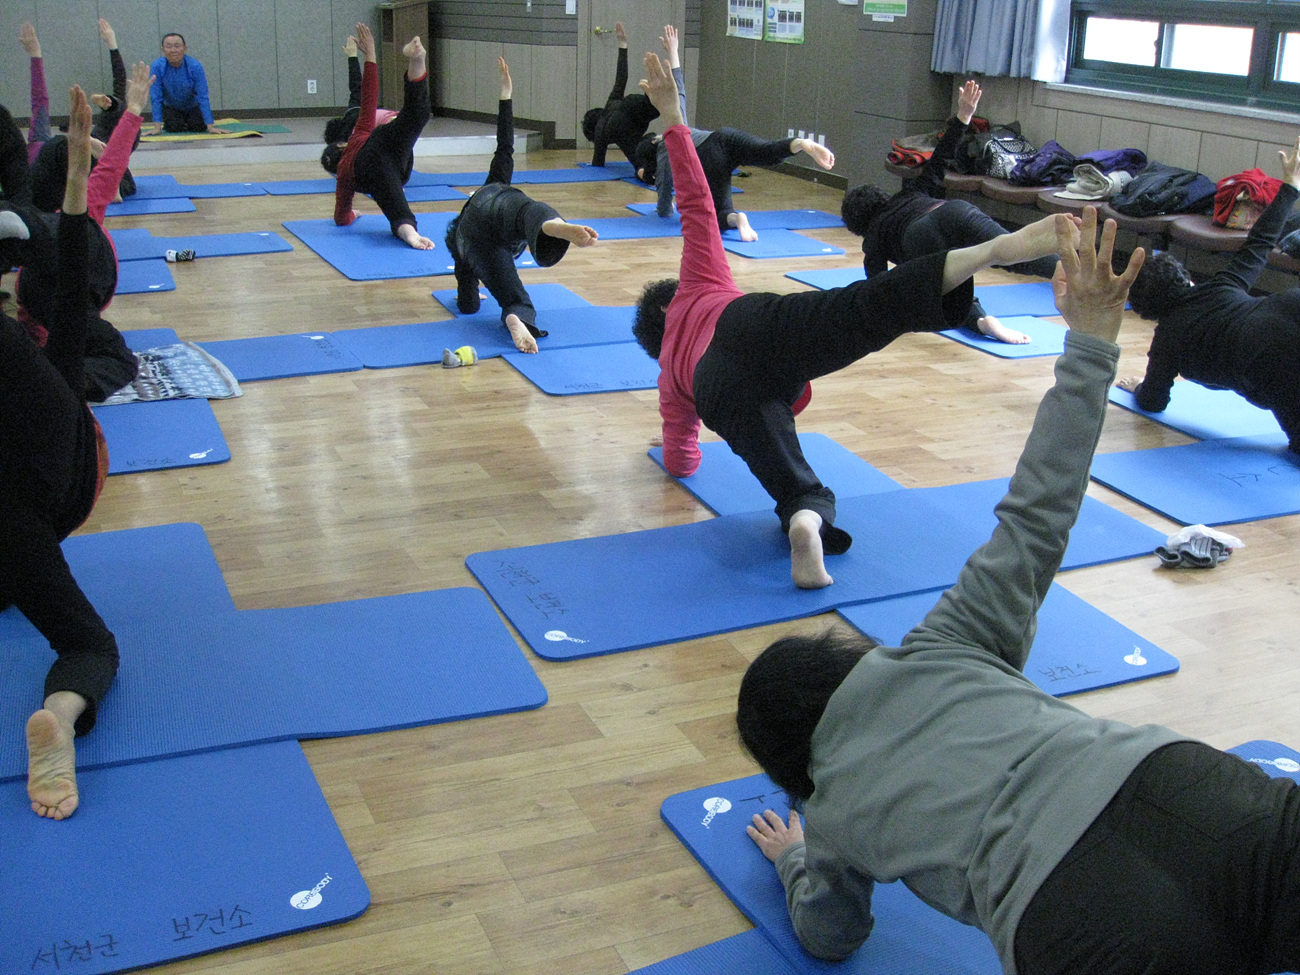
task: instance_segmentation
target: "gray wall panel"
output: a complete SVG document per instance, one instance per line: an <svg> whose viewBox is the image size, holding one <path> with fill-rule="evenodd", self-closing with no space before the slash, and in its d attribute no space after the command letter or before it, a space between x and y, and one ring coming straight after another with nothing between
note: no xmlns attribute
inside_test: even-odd
<svg viewBox="0 0 1300 975"><path fill-rule="evenodd" d="M98 15L108 21L113 28L129 74L132 65L138 62L150 64L161 54L160 44L162 33L159 23L157 2L137 0L98 0ZM111 85L111 70L106 47L101 42L99 56L102 85Z"/></svg>
<svg viewBox="0 0 1300 975"><path fill-rule="evenodd" d="M98 91L111 91L111 84L100 75L100 50L103 46L98 33L96 7L76 0L37 0L35 25L42 48L46 83L49 94L51 116L64 116L68 114L68 89L74 83L82 86L88 94ZM14 34L3 39L5 46L15 46L20 55L25 53Z"/></svg>
<svg viewBox="0 0 1300 975"><path fill-rule="evenodd" d="M347 58L343 51L343 45L349 35L354 34L356 23L364 23L374 32L378 32L378 19L375 4L369 0L332 0L330 13L331 31L331 45L329 53L333 83L332 100L328 103L341 109L347 105L349 95L347 67ZM325 77L324 69L312 65L313 70L322 70L320 77ZM289 0L276 0L281 6ZM437 71L437 60L430 62ZM423 38L429 48L428 38Z"/></svg>
<svg viewBox="0 0 1300 975"><path fill-rule="evenodd" d="M157 0L158 17L161 34L175 32L184 35L189 54L203 63L209 87L211 106L215 116L226 103L223 92L221 34L218 12L219 0ZM234 9L241 7L261 8L262 4L249 4L225 0L223 6ZM243 65L243 59L236 57L231 60L236 72L243 72L252 67ZM274 100L275 88L273 84L262 93L262 101ZM239 30L237 17L230 17L232 29ZM157 52L150 61L162 54L160 48L156 48ZM231 41L241 38L236 32Z"/></svg>
<svg viewBox="0 0 1300 975"><path fill-rule="evenodd" d="M255 107L276 100L279 89L275 4L248 3L243 0L216 0L223 42L216 60L220 68L220 103L223 112ZM209 85L213 86L213 66L210 58L204 62L209 75ZM286 54L300 41L286 39ZM214 116L217 112L218 99L214 93L212 100Z"/></svg>
<svg viewBox="0 0 1300 975"><path fill-rule="evenodd" d="M331 23L331 0L278 0L273 5L275 56L277 66L279 106L296 108L326 108L346 102L346 87L341 102L333 88L334 51L338 51L340 61L345 60L341 50L335 46L331 32L324 28ZM316 95L308 94L307 79L316 79ZM254 107L242 99L232 104L244 107Z"/></svg>
<svg viewBox="0 0 1300 975"><path fill-rule="evenodd" d="M0 62L0 100L16 118L27 118L30 114L29 58L17 40L20 25L27 20L34 23L36 5L34 0L5 0L0 6Z"/></svg>

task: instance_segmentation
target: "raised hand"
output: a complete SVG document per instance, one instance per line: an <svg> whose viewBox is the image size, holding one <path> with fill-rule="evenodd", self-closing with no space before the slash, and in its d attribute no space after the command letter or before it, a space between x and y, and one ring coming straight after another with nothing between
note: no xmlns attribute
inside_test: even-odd
<svg viewBox="0 0 1300 975"><path fill-rule="evenodd" d="M116 50L118 46L114 30L106 19L100 18L98 22L98 27L101 38L110 50Z"/></svg>
<svg viewBox="0 0 1300 975"><path fill-rule="evenodd" d="M628 41L626 31L622 22L616 22L615 27L616 37L620 47L625 48L628 46Z"/></svg>
<svg viewBox="0 0 1300 975"><path fill-rule="evenodd" d="M126 104L127 110L137 115L141 115L145 107L149 102L150 90L156 78L150 74L149 66L139 61L132 68L131 75L128 80L126 92ZM156 129L161 130L161 125L157 125Z"/></svg>
<svg viewBox="0 0 1300 975"><path fill-rule="evenodd" d="M1080 230L1073 234L1064 229L1064 224L1058 225L1057 243L1060 262L1052 281L1057 306L1070 328L1114 342L1118 334L1129 289L1146 259L1142 247L1134 250L1123 273L1117 276L1112 267L1113 248L1117 230L1115 221L1106 219L1099 243L1096 236L1097 210L1092 206L1085 206Z"/></svg>
<svg viewBox="0 0 1300 975"><path fill-rule="evenodd" d="M42 57L40 44L33 25L29 22L25 22L20 26L19 35L19 40L30 58L38 58Z"/></svg>
<svg viewBox="0 0 1300 975"><path fill-rule="evenodd" d="M512 81L507 63L504 58L499 56L497 60L497 64L501 85L500 101L512 100Z"/></svg>
<svg viewBox="0 0 1300 975"><path fill-rule="evenodd" d="M665 50L670 68L680 68L679 45L679 37L678 32L672 24L665 26L663 35L660 39Z"/></svg>
<svg viewBox="0 0 1300 975"><path fill-rule="evenodd" d="M968 80L959 91L957 118L964 124L968 125L978 105L982 92L978 84L973 80Z"/></svg>
<svg viewBox="0 0 1300 975"><path fill-rule="evenodd" d="M1283 181L1294 187L1300 188L1300 138L1298 138L1295 149L1291 152L1279 151L1279 155L1281 159Z"/></svg>
<svg viewBox="0 0 1300 975"><path fill-rule="evenodd" d="M343 49L347 57L351 58L357 56L358 50L358 46L356 37L349 35L344 45Z"/></svg>
<svg viewBox="0 0 1300 975"><path fill-rule="evenodd" d="M358 50L365 61L377 62L375 43L372 32L368 26L362 23L357 23L355 36Z"/></svg>
<svg viewBox="0 0 1300 975"><path fill-rule="evenodd" d="M665 127L682 124L682 120L676 83L666 63L653 53L647 53L644 62L647 77L638 82L640 88L648 97L663 119Z"/></svg>

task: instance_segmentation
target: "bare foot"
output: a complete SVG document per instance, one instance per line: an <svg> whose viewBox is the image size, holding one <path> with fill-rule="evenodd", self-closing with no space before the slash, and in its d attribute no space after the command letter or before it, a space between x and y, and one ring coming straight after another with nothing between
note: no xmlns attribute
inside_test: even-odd
<svg viewBox="0 0 1300 975"><path fill-rule="evenodd" d="M792 580L797 587L803 589L818 589L831 585L834 581L825 569L822 540L820 535L821 517L813 511L804 509L797 512L792 516L788 533L791 548L792 568Z"/></svg>
<svg viewBox="0 0 1300 975"><path fill-rule="evenodd" d="M748 220L746 215L742 212L735 212L735 227L738 231L742 241L750 242L758 240L758 234L753 229Z"/></svg>
<svg viewBox="0 0 1300 975"><path fill-rule="evenodd" d="M32 714L26 725L26 734L29 757L29 774L28 791L33 811L40 816L60 821L71 816L78 806L79 800L75 777L75 750L72 729L63 725L52 711L43 709Z"/></svg>
<svg viewBox="0 0 1300 975"><path fill-rule="evenodd" d="M527 327L517 315L511 314L506 317L505 322L517 349L522 352L535 355L538 351L536 340Z"/></svg>
<svg viewBox="0 0 1300 975"><path fill-rule="evenodd" d="M558 218L554 218L545 222L542 227L542 231L549 236L566 240L579 247L589 246L595 243L598 238L598 232L593 228L577 224L572 224Z"/></svg>
<svg viewBox="0 0 1300 975"><path fill-rule="evenodd" d="M418 35L404 46L403 53L408 60L406 76L409 81L419 78L427 72L426 53Z"/></svg>
<svg viewBox="0 0 1300 975"><path fill-rule="evenodd" d="M1050 215L1008 234L997 236L992 242L997 258L992 262L998 266L1020 263L1038 258L1057 254L1060 248L1056 238L1058 229L1068 234L1074 245L1078 246L1080 218L1071 214L1060 213Z"/></svg>
<svg viewBox="0 0 1300 975"><path fill-rule="evenodd" d="M402 54L409 59L424 55L425 51L419 36L415 35L402 49Z"/></svg>
<svg viewBox="0 0 1300 975"><path fill-rule="evenodd" d="M827 170L832 169L835 163L835 158L833 152L825 146L811 139L795 140L800 143L799 148L811 156L820 167Z"/></svg>
<svg viewBox="0 0 1300 975"><path fill-rule="evenodd" d="M1134 394L1143 381L1143 377L1133 376L1120 378L1115 384L1119 388Z"/></svg>
<svg viewBox="0 0 1300 975"><path fill-rule="evenodd" d="M1022 332L1006 327L995 316L985 316L977 320L978 329L981 333L1003 343L1010 344L1027 344L1032 341L1030 336Z"/></svg>

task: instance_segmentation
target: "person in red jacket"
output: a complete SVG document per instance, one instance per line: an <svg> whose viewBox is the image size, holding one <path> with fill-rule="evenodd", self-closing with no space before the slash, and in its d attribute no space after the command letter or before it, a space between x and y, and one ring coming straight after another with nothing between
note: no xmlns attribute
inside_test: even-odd
<svg viewBox="0 0 1300 975"><path fill-rule="evenodd" d="M419 233L415 217L405 197L404 187L414 167L413 148L430 116L430 108L425 51L418 35L402 48L406 61L404 104L401 112L378 111L378 72L374 37L366 25L357 23L355 45L364 58L361 106L353 130L346 143L327 145L321 157L322 166L336 177L335 224L342 226L352 225L359 215L352 206L356 190L371 195L389 221L392 233L413 248L427 250L435 246L433 241Z"/></svg>

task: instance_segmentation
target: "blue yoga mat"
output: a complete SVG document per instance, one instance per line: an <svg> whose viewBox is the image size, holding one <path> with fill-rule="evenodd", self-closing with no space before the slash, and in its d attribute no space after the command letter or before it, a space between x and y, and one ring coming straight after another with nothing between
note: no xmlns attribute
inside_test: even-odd
<svg viewBox="0 0 1300 975"><path fill-rule="evenodd" d="M231 454L209 402L204 399L175 399L92 407L102 429L109 452L109 475L220 463L230 460Z"/></svg>
<svg viewBox="0 0 1300 975"><path fill-rule="evenodd" d="M650 389L656 386L660 369L658 362L650 358L637 342L633 341L600 345L551 349L542 354L507 353L504 357L506 361L536 386L549 395L562 396L631 390Z"/></svg>
<svg viewBox="0 0 1300 975"><path fill-rule="evenodd" d="M1052 317L1061 314L1056 307L1050 281L1045 280L1025 283L974 287L975 296L981 303L987 313L999 318L1018 316Z"/></svg>
<svg viewBox="0 0 1300 975"><path fill-rule="evenodd" d="M1284 777L1300 782L1300 753L1279 743L1265 740L1255 740L1227 750L1245 760L1258 765L1272 777Z"/></svg>
<svg viewBox="0 0 1300 975"><path fill-rule="evenodd" d="M197 208L188 197L140 198L132 196L119 203L110 203L106 209L106 217L134 216L160 214L195 212Z"/></svg>
<svg viewBox="0 0 1300 975"><path fill-rule="evenodd" d="M773 511L774 503L741 458L732 452L726 442L715 441L700 444L702 462L694 475L675 480L718 515L757 511ZM897 490L903 486L825 435L817 433L798 433L805 458L821 480L835 490L837 497L848 497ZM649 449L649 455L661 468L663 464L662 446Z"/></svg>
<svg viewBox="0 0 1300 975"><path fill-rule="evenodd" d="M1035 641L1023 673L1048 694L1060 696L1131 682L1176 672L1180 667L1177 659L1057 584L1051 586L1040 610ZM941 594L932 592L838 608L837 613L853 626L888 646L897 646L934 606Z"/></svg>
<svg viewBox="0 0 1300 975"><path fill-rule="evenodd" d="M728 230L722 236L723 248L730 252L753 259L841 255L846 252L841 248L820 242L791 230L773 229L760 232L758 241L747 242L741 241L736 231Z"/></svg>
<svg viewBox="0 0 1300 975"><path fill-rule="evenodd" d="M546 691L483 593L470 587L285 609L251 610L205 617L186 615L124 620L114 635L125 650L117 680L100 706L96 729L78 742L78 767L100 767L268 741L353 735L536 708L545 703ZM0 780L27 774L23 728L54 655L44 640L34 639L0 646L6 680L0 695Z"/></svg>
<svg viewBox="0 0 1300 975"><path fill-rule="evenodd" d="M446 227L457 214L449 212L416 214L419 233L435 241L435 248L428 251L413 249L392 235L387 219L379 215L363 215L349 227L336 226L332 219L284 221L284 226L326 262L351 280L380 280L452 274L454 263L444 244ZM517 267L534 267L535 263L526 250L515 262Z"/></svg>
<svg viewBox="0 0 1300 975"><path fill-rule="evenodd" d="M265 191L260 184L250 183L182 184L172 175L162 175L135 176L137 191L134 197L139 199L210 198L227 198L264 195Z"/></svg>
<svg viewBox="0 0 1300 975"><path fill-rule="evenodd" d="M946 917L918 900L901 882L877 884L871 902L876 924L866 943L845 962L827 963L807 954L799 944L789 920L784 890L775 870L744 831L754 816L769 808L788 818L788 797L762 774L669 796L661 807L661 817L732 901L748 917L797 972L860 973L868 975L1000 975L1002 967L990 941L981 931Z"/></svg>
<svg viewBox="0 0 1300 975"><path fill-rule="evenodd" d="M656 217L634 216L632 217L600 218L585 220L583 224L595 230L601 240L609 241L615 240L681 237L681 226L679 221L663 219Z"/></svg>
<svg viewBox="0 0 1300 975"><path fill-rule="evenodd" d="M819 229L844 226L841 218L826 212L813 209L787 209L783 210L745 210L751 226L754 230L784 229L794 230L801 229ZM657 216L657 204L652 202L629 203L626 208L644 216ZM680 216L675 210L667 217L662 219L680 225Z"/></svg>
<svg viewBox="0 0 1300 975"><path fill-rule="evenodd" d="M121 332L123 338L127 345L132 351L139 352L154 348L178 343L180 339L172 328L160 327L159 328L126 330Z"/></svg>
<svg viewBox="0 0 1300 975"><path fill-rule="evenodd" d="M388 368L441 362L443 348L454 349L467 344L475 348L481 360L517 351L498 315L480 314L443 321L345 330L333 333L335 340L369 368ZM551 334L539 340L539 356L544 356L556 349L625 342L631 333L633 306L579 306L539 311L536 324Z"/></svg>
<svg viewBox="0 0 1300 975"><path fill-rule="evenodd" d="M843 287L866 279L867 276L862 266L848 268L802 270L787 272L785 276L821 290Z"/></svg>
<svg viewBox="0 0 1300 975"><path fill-rule="evenodd" d="M144 260L124 261L119 264L116 294L130 294L169 291L175 290L176 285L168 264L162 259L148 259Z"/></svg>
<svg viewBox="0 0 1300 975"><path fill-rule="evenodd" d="M624 178L626 170L607 167L595 167L587 166L550 169L516 171L512 176L512 184L552 184L586 182L613 181Z"/></svg>
<svg viewBox="0 0 1300 975"><path fill-rule="evenodd" d="M487 171L446 173L425 173L414 170L406 186L412 187L440 185L449 186L480 186L485 183L489 175Z"/></svg>
<svg viewBox="0 0 1300 975"><path fill-rule="evenodd" d="M543 282L526 286L529 297L537 311L549 311L579 307L589 307L591 303L560 284ZM457 291L453 288L432 291L432 297L457 318L461 316L457 303ZM481 302L480 309L475 314L500 319L501 309L498 303L484 288L480 287L479 292Z"/></svg>
<svg viewBox="0 0 1300 975"><path fill-rule="evenodd" d="M407 186L404 192L408 202L437 202L464 201L470 197L465 193L447 186L434 184L423 186Z"/></svg>
<svg viewBox="0 0 1300 975"><path fill-rule="evenodd" d="M161 237L154 237L147 228L128 228L110 231L119 261L126 262L138 260L164 258L168 249L192 249L197 258L258 254L293 251L293 246L276 233L259 232Z"/></svg>
<svg viewBox="0 0 1300 975"><path fill-rule="evenodd" d="M1148 412L1138 407L1134 394L1114 386L1110 388L1109 397L1112 403L1200 440L1224 439L1280 434L1281 428L1273 412L1255 406L1237 393L1224 389L1211 389L1191 381L1178 381L1173 384L1169 404L1164 411L1157 413Z"/></svg>
<svg viewBox="0 0 1300 975"><path fill-rule="evenodd" d="M1300 456L1287 449L1285 436L1280 431L1275 435L1204 441L1170 447L1096 455L1091 470L1092 479L1184 525L1198 524L1217 525L1256 521L1300 512Z"/></svg>
<svg viewBox="0 0 1300 975"><path fill-rule="evenodd" d="M259 184L265 193L275 196L324 194L334 194L336 189L336 180L332 177L295 180L264 181Z"/></svg>
<svg viewBox="0 0 1300 975"><path fill-rule="evenodd" d="M0 872L0 899L11 908L0 913L0 968L7 972L77 972L95 975L133 970L349 920L366 912L370 894L298 743L286 742L82 773L78 782L82 804L70 819L55 824L31 813L22 781L0 786L0 832L5 838L5 869Z"/></svg>
<svg viewBox="0 0 1300 975"><path fill-rule="evenodd" d="M939 334L958 342L1000 358L1013 359L1060 355L1064 348L1066 327L1037 317L1017 315L999 319L1006 327L1018 330L1030 336L1031 342L1019 345L1005 343L965 328L943 330Z"/></svg>
<svg viewBox="0 0 1300 975"><path fill-rule="evenodd" d="M288 377L362 370L362 362L327 333L307 333L292 335L269 336L199 343L202 348L223 363L240 383Z"/></svg>
<svg viewBox="0 0 1300 975"><path fill-rule="evenodd" d="M202 527L191 522L68 537L61 545L76 582L111 630L128 620L164 616L179 618L236 612L235 606ZM0 643L20 639L40 639L35 629L15 607L0 612Z"/></svg>
<svg viewBox="0 0 1300 975"><path fill-rule="evenodd" d="M745 932L636 970L632 975L718 975L722 973L742 973L746 975L798 975L797 970L790 965L759 929L752 929Z"/></svg>

